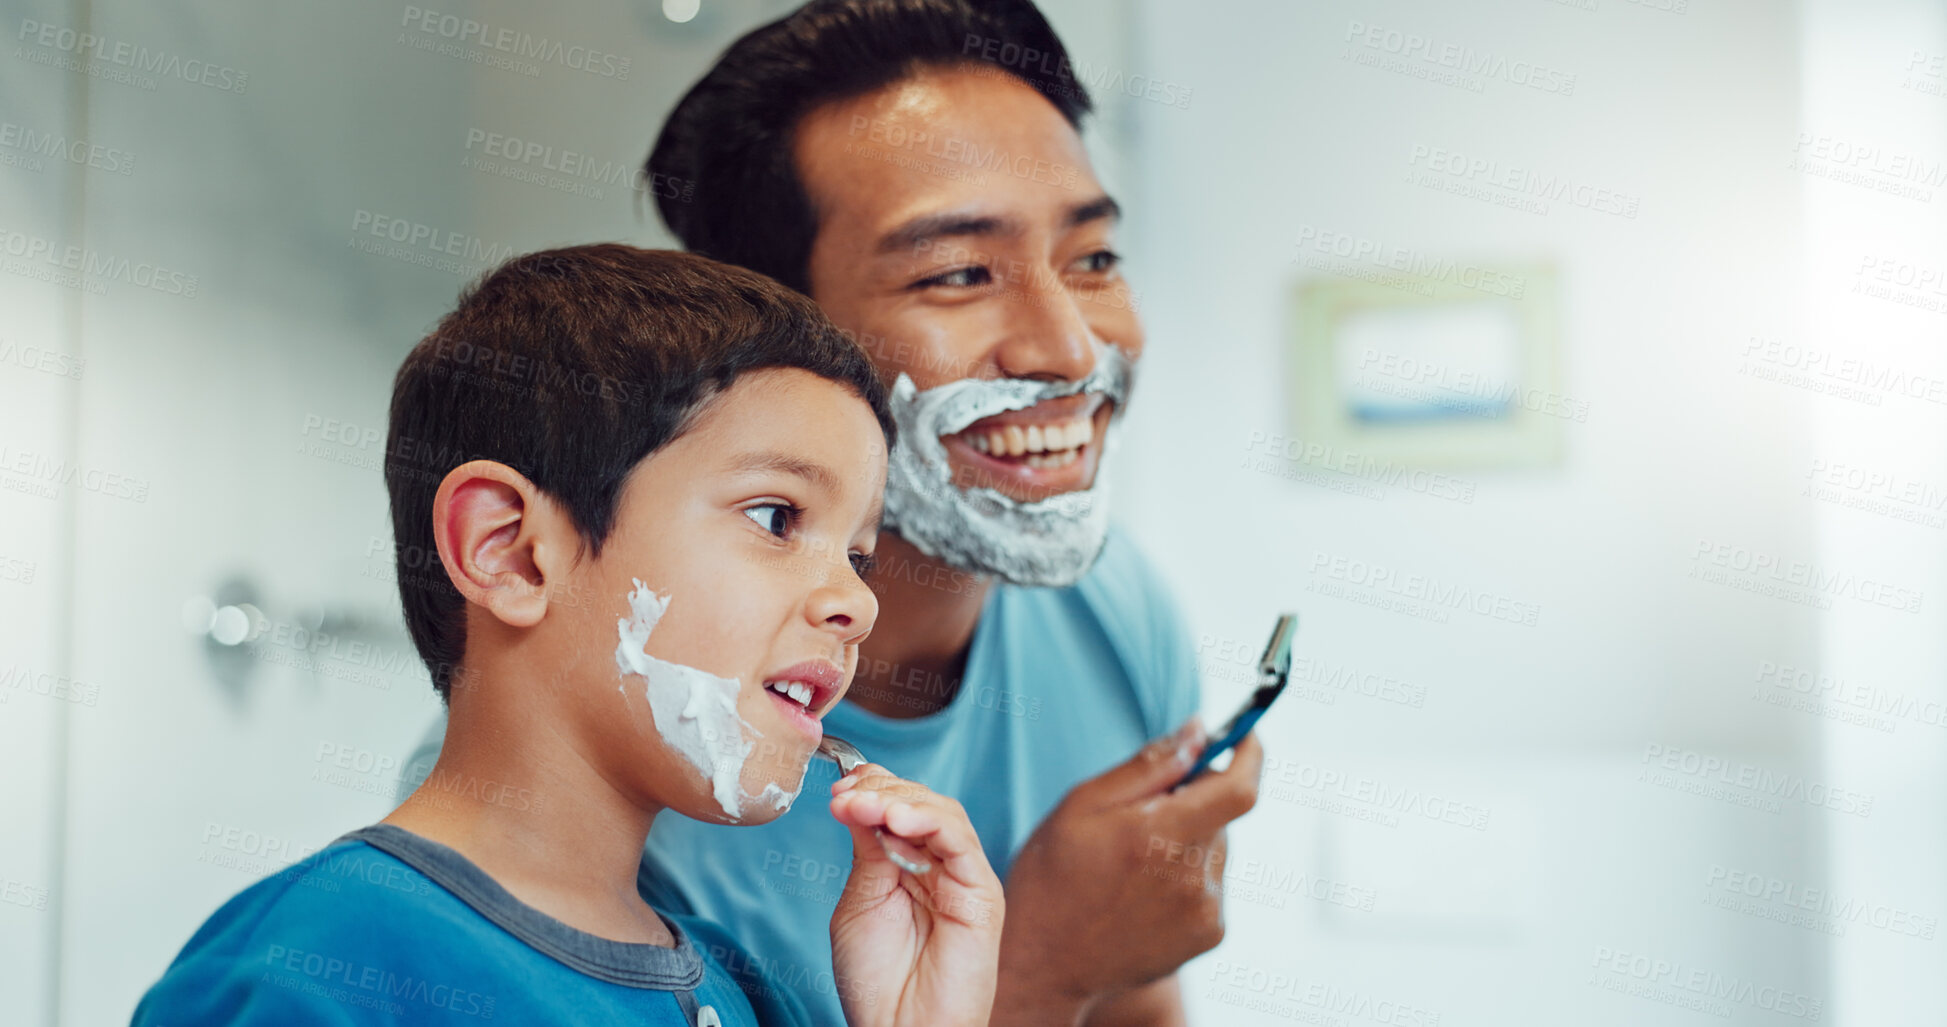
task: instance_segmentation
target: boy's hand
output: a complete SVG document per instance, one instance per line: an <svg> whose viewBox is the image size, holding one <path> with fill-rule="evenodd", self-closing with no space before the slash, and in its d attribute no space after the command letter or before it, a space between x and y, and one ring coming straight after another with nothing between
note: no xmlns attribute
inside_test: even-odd
<svg viewBox="0 0 1947 1027"><path fill-rule="evenodd" d="M867 763L834 784L831 811L852 832L855 863L831 920L835 978L848 1023L854 1027L920 1027L987 1024L994 995L1004 902L1002 889L960 804ZM898 847L907 863L931 864L922 874L906 872L886 853L888 843Z"/></svg>

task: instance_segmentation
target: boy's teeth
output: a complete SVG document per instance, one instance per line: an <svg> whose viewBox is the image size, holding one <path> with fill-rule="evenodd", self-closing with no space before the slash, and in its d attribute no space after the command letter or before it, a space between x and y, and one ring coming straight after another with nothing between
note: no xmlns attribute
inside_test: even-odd
<svg viewBox="0 0 1947 1027"><path fill-rule="evenodd" d="M766 686L771 690L777 692L808 708L809 704L815 693L810 685L800 682L771 682Z"/></svg>

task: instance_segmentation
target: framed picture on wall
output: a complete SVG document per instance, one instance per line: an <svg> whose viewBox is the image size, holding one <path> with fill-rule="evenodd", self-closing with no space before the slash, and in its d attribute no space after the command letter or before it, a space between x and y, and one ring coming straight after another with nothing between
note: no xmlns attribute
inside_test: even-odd
<svg viewBox="0 0 1947 1027"><path fill-rule="evenodd" d="M1536 468L1559 464L1564 454L1564 422L1587 420L1587 403L1563 392L1557 276L1552 262L1489 269L1456 261L1423 274L1378 272L1368 278L1319 277L1299 281L1293 289L1288 363L1291 429L1299 440L1326 444L1350 466L1369 461L1436 469Z"/></svg>

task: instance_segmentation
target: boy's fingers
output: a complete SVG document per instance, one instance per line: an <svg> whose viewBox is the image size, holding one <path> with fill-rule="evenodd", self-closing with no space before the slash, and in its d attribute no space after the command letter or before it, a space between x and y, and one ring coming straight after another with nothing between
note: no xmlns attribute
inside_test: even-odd
<svg viewBox="0 0 1947 1027"><path fill-rule="evenodd" d="M864 764L842 780L846 787L834 795L834 811L849 823L882 827L894 834L914 842L925 841L936 846L940 856L955 856L970 850L979 852L979 843L963 807L921 784L901 778L875 764Z"/></svg>
<svg viewBox="0 0 1947 1027"><path fill-rule="evenodd" d="M1264 754L1255 732L1250 732L1235 746L1230 764L1222 771L1207 770L1195 780L1170 795L1165 802L1176 813L1175 820L1180 828L1190 835L1213 833L1253 808L1257 799Z"/></svg>
<svg viewBox="0 0 1947 1027"><path fill-rule="evenodd" d="M964 810L957 804L913 783L887 775L880 779L862 779L855 789L832 799L834 815L849 826L866 829L878 827L911 848L924 852L930 862L943 866L952 877L973 886L994 875Z"/></svg>
<svg viewBox="0 0 1947 1027"><path fill-rule="evenodd" d="M853 844L853 866L842 890L841 905L847 898L870 902L882 898L898 886L899 871L886 854L879 838L873 828L847 825Z"/></svg>
<svg viewBox="0 0 1947 1027"><path fill-rule="evenodd" d="M970 887L998 886L998 880L963 809L937 796L934 803L918 804L901 801L891 803L886 812L886 830L900 839L923 849L957 881Z"/></svg>
<svg viewBox="0 0 1947 1027"><path fill-rule="evenodd" d="M834 794L855 791L868 791L890 797L922 802L939 797L936 793L922 785L899 777L876 765L866 763L838 783L844 784L843 790L834 785Z"/></svg>
<svg viewBox="0 0 1947 1027"><path fill-rule="evenodd" d="M832 798L831 807L834 816L849 827L872 828L882 826L884 818L885 799L876 793L868 790L843 793Z"/></svg>

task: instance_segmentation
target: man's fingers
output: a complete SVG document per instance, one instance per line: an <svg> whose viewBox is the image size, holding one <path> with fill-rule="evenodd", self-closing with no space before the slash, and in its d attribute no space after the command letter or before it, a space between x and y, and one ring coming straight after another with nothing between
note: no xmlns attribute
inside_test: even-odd
<svg viewBox="0 0 1947 1027"><path fill-rule="evenodd" d="M1264 754L1255 732L1250 732L1235 746L1230 764L1222 771L1206 771L1195 780L1168 797L1167 806L1175 812L1175 822L1187 834L1198 835L1214 832L1251 810L1257 799Z"/></svg>
<svg viewBox="0 0 1947 1027"><path fill-rule="evenodd" d="M1206 741L1200 719L1194 716L1170 735L1151 741L1127 761L1077 786L1071 794L1092 806L1114 805L1135 801L1167 791L1192 765Z"/></svg>

